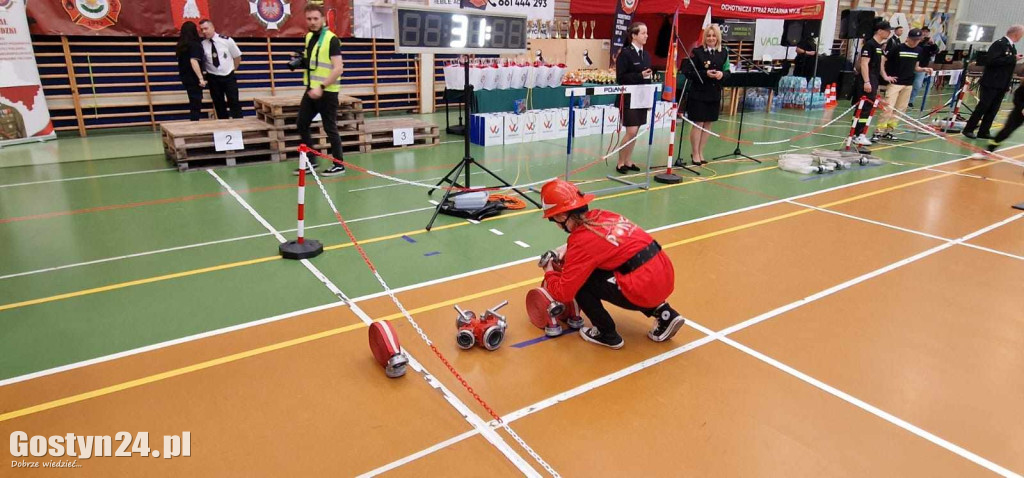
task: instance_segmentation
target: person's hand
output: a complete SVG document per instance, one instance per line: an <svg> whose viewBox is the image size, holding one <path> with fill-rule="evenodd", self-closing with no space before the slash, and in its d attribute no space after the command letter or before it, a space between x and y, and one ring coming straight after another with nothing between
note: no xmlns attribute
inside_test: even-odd
<svg viewBox="0 0 1024 478"><path fill-rule="evenodd" d="M555 249L554 251L556 254L559 260L565 259L564 258L567 247L567 244L562 244L562 245Z"/></svg>
<svg viewBox="0 0 1024 478"><path fill-rule="evenodd" d="M872 91L872 87L870 83L871 82L865 82L863 86L863 89L865 93L871 93Z"/></svg>
<svg viewBox="0 0 1024 478"><path fill-rule="evenodd" d="M207 85L208 84L206 80L201 78L200 80L199 78L199 86L203 88L205 88Z"/></svg>
<svg viewBox="0 0 1024 478"><path fill-rule="evenodd" d="M647 79L651 78L653 74L653 70L649 68L648 68L644 70L643 69L642 74L643 78Z"/></svg>
<svg viewBox="0 0 1024 478"><path fill-rule="evenodd" d="M886 81L890 83L896 83L897 79L895 77L889 76L885 76Z"/></svg>
<svg viewBox="0 0 1024 478"><path fill-rule="evenodd" d="M1024 59L1024 54L1017 54L1016 57L1017 61Z"/></svg>
<svg viewBox="0 0 1024 478"><path fill-rule="evenodd" d="M931 67L926 67L925 70L926 74L930 75L934 74L934 69L930 68Z"/></svg>
<svg viewBox="0 0 1024 478"><path fill-rule="evenodd" d="M310 89L308 94L311 99L317 100L321 98L323 93L322 87L318 86L319 87L312 88Z"/></svg>

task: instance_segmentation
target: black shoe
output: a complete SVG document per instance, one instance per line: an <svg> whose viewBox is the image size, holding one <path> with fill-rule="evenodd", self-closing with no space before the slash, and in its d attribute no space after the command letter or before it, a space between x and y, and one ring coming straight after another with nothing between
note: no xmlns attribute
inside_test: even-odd
<svg viewBox="0 0 1024 478"><path fill-rule="evenodd" d="M582 327L579 332L581 336L585 341L615 349L620 349L624 344L624 340L617 334L613 335L615 336L602 334L596 327Z"/></svg>
<svg viewBox="0 0 1024 478"><path fill-rule="evenodd" d="M1000 144L994 140L990 140L990 141L986 149L988 152L993 153L997 150Z"/></svg>
<svg viewBox="0 0 1024 478"><path fill-rule="evenodd" d="M321 173L323 176L328 177L342 174L346 172L346 168L342 165L338 164L334 164L333 166L325 170Z"/></svg>
<svg viewBox="0 0 1024 478"><path fill-rule="evenodd" d="M980 132L976 135L978 139L992 139L990 132Z"/></svg>
<svg viewBox="0 0 1024 478"><path fill-rule="evenodd" d="M317 167L316 163L310 162L307 165L306 173L307 175L311 174L309 169L314 169ZM293 171L293 175L298 176L300 173L301 169L297 168Z"/></svg>
<svg viewBox="0 0 1024 478"><path fill-rule="evenodd" d="M637 165L634 164L627 166L627 168L632 171L639 171L641 170Z"/></svg>
<svg viewBox="0 0 1024 478"><path fill-rule="evenodd" d="M653 329L648 333L648 337L655 342L662 342L671 339L685 323L685 318L678 314L668 303L664 303L654 311L655 324Z"/></svg>
<svg viewBox="0 0 1024 478"><path fill-rule="evenodd" d="M622 166L620 167L616 167L616 171L620 174L625 174L629 172L629 168L626 166Z"/></svg>
<svg viewBox="0 0 1024 478"><path fill-rule="evenodd" d="M965 130L963 132L962 130L963 137L964 136L971 139L977 139L978 137L973 131Z"/></svg>

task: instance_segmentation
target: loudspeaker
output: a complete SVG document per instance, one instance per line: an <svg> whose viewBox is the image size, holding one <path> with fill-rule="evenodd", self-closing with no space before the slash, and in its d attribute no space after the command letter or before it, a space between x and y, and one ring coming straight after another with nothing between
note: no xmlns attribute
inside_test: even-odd
<svg viewBox="0 0 1024 478"><path fill-rule="evenodd" d="M783 28L783 34L780 43L784 47L796 46L800 41L813 35L816 37L820 36L821 20L785 20Z"/></svg>
<svg viewBox="0 0 1024 478"><path fill-rule="evenodd" d="M663 19L663 23L658 33L657 42L655 46L655 54L659 57L667 57L672 36L672 18L666 15Z"/></svg>
<svg viewBox="0 0 1024 478"><path fill-rule="evenodd" d="M840 22L840 30L839 35L841 39L848 39L865 38L873 34L873 30L875 15L874 10L852 10L846 9L841 11Z"/></svg>

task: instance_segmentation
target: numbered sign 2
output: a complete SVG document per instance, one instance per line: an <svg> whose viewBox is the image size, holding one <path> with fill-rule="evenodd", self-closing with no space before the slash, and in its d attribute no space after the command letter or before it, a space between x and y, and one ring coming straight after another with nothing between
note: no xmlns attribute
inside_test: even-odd
<svg viewBox="0 0 1024 478"><path fill-rule="evenodd" d="M400 145L410 145L414 143L413 128L400 128L393 130L393 144L397 146Z"/></svg>
<svg viewBox="0 0 1024 478"><path fill-rule="evenodd" d="M216 151L221 152L225 151L244 150L244 145L241 131L217 131L213 133L214 139L214 143Z"/></svg>

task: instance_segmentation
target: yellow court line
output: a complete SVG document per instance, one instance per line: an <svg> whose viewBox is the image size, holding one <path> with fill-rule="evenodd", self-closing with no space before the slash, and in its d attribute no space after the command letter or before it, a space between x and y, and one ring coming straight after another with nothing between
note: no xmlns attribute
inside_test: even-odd
<svg viewBox="0 0 1024 478"><path fill-rule="evenodd" d="M255 356L365 327L364 323L357 323L227 356L118 384L29 407L0 415L0 423L5 421L133 388L147 384ZM541 281L544 277L536 277L511 284L409 310L411 315L429 311L535 284ZM707 233L667 244L663 248L667 249L719 236L815 211L811 209L800 210ZM953 175L952 171L934 176L882 189L843 200L830 203L824 207L841 204L857 200ZM393 320L401 318L405 315L399 312L375 320ZM995 163L988 163L961 170L967 171L987 166Z"/></svg>
<svg viewBox="0 0 1024 478"><path fill-rule="evenodd" d="M119 283L73 292L8 304L0 305L0 312L8 310L51 302L157 282L250 265L282 259L279 255L264 257L175 273ZM429 232L423 229L359 240L359 244L369 244L402 237L424 234ZM485 219L484 221L501 220L521 215L535 213L540 210L529 209ZM468 222L459 222L435 227L431 231L441 230L472 225ZM739 176L776 168L772 167L739 172L729 175L721 176L717 179ZM596 200L605 200L643 192L643 190L637 190L600 197ZM350 242L324 247L325 251L342 249L355 246ZM650 190L655 190L703 182L698 179L689 182L653 188Z"/></svg>
<svg viewBox="0 0 1024 478"><path fill-rule="evenodd" d="M237 361L246 358L302 344L365 327L361 322L356 324L337 328L274 344L226 356L133 380L29 407L0 415L0 422L6 421L94 398L126 390L220 365Z"/></svg>

